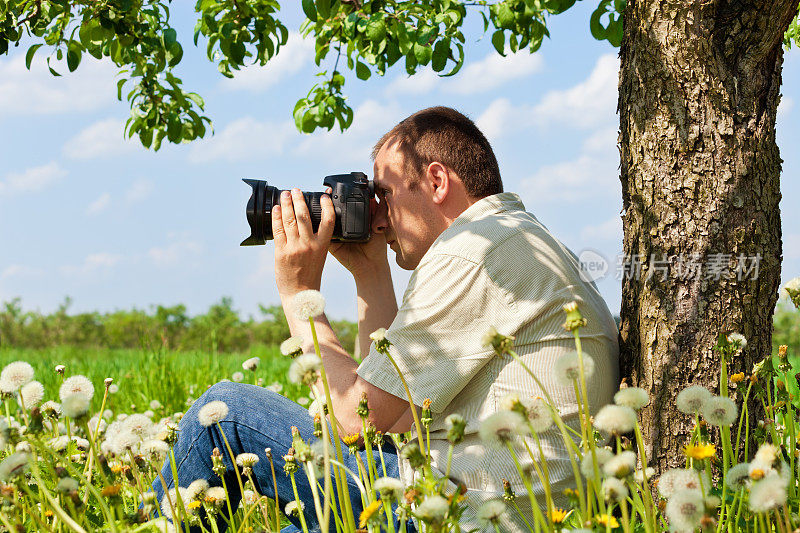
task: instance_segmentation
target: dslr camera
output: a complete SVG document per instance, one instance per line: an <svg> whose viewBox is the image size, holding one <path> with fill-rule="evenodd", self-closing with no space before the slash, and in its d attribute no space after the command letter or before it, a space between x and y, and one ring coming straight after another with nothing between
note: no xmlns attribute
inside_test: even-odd
<svg viewBox="0 0 800 533"><path fill-rule="evenodd" d="M336 242L367 242L370 237L371 218L370 201L374 196L374 184L363 172L353 172L326 176L322 183L332 189L330 195L335 211L335 223L332 240ZM246 207L246 217L252 234L240 244L241 246L260 245L273 238L271 219L273 205L279 205L281 190L269 185L264 180L242 179L253 188ZM310 214L313 231L317 233L322 213L320 200L324 193L320 192L302 192Z"/></svg>

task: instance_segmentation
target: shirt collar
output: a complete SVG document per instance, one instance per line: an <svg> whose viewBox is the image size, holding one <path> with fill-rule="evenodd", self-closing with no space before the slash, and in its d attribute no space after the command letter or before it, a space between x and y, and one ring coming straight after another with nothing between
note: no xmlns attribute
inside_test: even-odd
<svg viewBox="0 0 800 533"><path fill-rule="evenodd" d="M525 207L519 195L511 192L505 192L485 197L479 200L470 206L463 212L451 223L450 228L454 227L505 211L525 211Z"/></svg>

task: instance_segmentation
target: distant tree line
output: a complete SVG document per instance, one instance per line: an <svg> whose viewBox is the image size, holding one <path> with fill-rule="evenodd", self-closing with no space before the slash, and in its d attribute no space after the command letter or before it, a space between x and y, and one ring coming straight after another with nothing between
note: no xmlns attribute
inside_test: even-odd
<svg viewBox="0 0 800 533"><path fill-rule="evenodd" d="M244 321L234 309L232 299L224 296L220 301L210 306L206 313L190 317L185 305L165 306L152 306L150 311L137 309L106 312L68 313L72 301L69 297L51 314L23 310L21 298L17 298L0 304L0 347L39 348L67 345L82 347L135 348L150 349L164 347L177 350L206 350L224 352L248 352L251 346L279 344L291 335L282 307L259 305L261 321L251 317ZM347 321L332 321L332 325L344 347L352 354L357 333L357 324Z"/></svg>

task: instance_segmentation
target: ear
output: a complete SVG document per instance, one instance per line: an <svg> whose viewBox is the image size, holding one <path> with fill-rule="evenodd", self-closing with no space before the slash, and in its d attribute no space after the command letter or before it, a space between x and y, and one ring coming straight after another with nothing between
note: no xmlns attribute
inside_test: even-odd
<svg viewBox="0 0 800 533"><path fill-rule="evenodd" d="M451 181L450 171L442 164L438 162L431 162L426 169L426 178L432 194L432 200L437 204L442 204L447 197L450 191Z"/></svg>

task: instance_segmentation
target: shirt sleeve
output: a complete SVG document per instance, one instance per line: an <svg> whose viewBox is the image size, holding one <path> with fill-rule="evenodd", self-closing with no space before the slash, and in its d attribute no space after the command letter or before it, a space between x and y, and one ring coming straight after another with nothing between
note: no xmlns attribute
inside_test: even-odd
<svg viewBox="0 0 800 533"><path fill-rule="evenodd" d="M424 259L411 279L395 319L385 334L392 345L389 351L408 385L415 404L421 406L425 399L430 398L433 412L442 412L483 366L495 355L492 349L482 346L482 338L491 325L500 328L507 320L509 309L501 292L490 280L484 268L472 261L456 256L441 255ZM358 374L368 382L398 397L408 398L396 370L387 356L377 352L373 344L368 355L357 369Z"/></svg>

